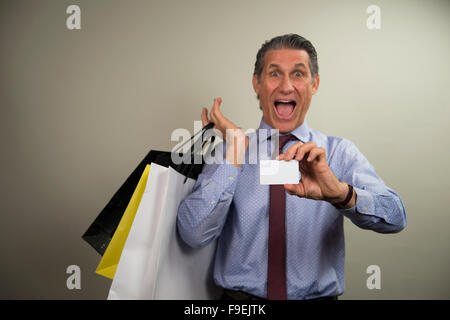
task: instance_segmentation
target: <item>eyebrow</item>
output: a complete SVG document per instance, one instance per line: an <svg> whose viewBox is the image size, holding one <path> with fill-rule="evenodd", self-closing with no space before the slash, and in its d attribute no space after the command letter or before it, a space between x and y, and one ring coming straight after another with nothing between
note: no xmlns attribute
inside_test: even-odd
<svg viewBox="0 0 450 320"><path fill-rule="evenodd" d="M268 68L279 68L281 67L277 64L272 63L272 64L269 65ZM306 65L303 63L298 63L294 65L296 66L294 67L301 67L306 68Z"/></svg>

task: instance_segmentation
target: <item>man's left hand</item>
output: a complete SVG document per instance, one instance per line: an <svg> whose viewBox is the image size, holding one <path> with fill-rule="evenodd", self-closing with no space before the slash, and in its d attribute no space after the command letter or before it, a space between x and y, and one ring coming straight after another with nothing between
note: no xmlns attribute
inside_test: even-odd
<svg viewBox="0 0 450 320"><path fill-rule="evenodd" d="M284 186L289 194L316 200L324 200L334 204L340 203L344 201L348 192L348 186L345 182L340 182L328 166L326 159L326 150L322 147L317 147L314 142L308 142L306 143L298 142L287 149L285 154L279 155L278 160L295 160L299 161L299 167L301 174L301 179L298 185L286 184ZM353 195L346 207L352 207L355 203L355 196Z"/></svg>

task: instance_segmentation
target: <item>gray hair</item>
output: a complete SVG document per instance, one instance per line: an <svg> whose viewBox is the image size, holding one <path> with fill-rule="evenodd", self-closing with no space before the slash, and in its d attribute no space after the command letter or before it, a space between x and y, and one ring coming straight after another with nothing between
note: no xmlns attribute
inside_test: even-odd
<svg viewBox="0 0 450 320"><path fill-rule="evenodd" d="M309 57L309 67L311 72L312 82L314 82L314 77L318 72L319 70L317 58L317 54L315 49L311 42L301 36L294 34L285 34L287 35L278 36L270 40L265 42L259 50L257 54L256 59L254 70L254 75L257 75L258 81L260 83L260 78L264 65L264 57L266 52L270 50L287 49L293 49L304 50L308 53Z"/></svg>

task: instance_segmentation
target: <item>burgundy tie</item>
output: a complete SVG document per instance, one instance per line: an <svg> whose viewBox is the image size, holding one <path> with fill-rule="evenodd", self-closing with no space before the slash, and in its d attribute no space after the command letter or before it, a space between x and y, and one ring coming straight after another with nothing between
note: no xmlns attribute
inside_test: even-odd
<svg viewBox="0 0 450 320"><path fill-rule="evenodd" d="M285 223L286 193L283 185L270 185L269 225L268 263L267 297L269 300L287 300L286 270L286 244ZM290 140L296 139L293 135L279 136L279 153L282 154L284 145Z"/></svg>

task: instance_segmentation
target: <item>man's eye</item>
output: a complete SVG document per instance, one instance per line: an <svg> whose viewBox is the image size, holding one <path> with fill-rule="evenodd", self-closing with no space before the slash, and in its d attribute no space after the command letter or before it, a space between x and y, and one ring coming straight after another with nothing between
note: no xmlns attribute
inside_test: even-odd
<svg viewBox="0 0 450 320"><path fill-rule="evenodd" d="M278 76L278 72L277 71L273 71L269 74L274 77Z"/></svg>
<svg viewBox="0 0 450 320"><path fill-rule="evenodd" d="M303 75L303 73L299 71L297 71L296 73L295 71L295 76L298 77L302 77Z"/></svg>

